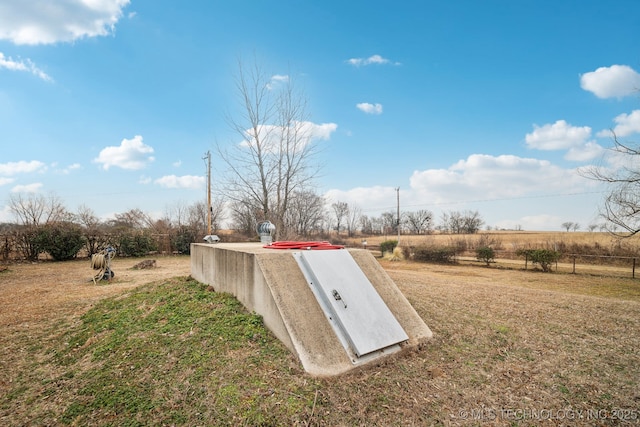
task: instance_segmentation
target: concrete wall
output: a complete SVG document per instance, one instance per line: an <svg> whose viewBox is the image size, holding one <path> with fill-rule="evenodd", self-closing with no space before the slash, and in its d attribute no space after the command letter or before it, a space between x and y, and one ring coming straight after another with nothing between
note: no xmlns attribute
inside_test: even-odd
<svg viewBox="0 0 640 427"><path fill-rule="evenodd" d="M314 375L327 376L339 374L352 369L358 365L357 361L351 359L338 339L290 251L263 248L259 243L221 243L215 244L191 244L191 274L196 280L213 286L216 291L233 294L250 311L260 314L265 324L300 360L306 371ZM404 347L413 347L431 338L432 333L369 251L355 249L350 251L353 257L392 312L409 337L409 341Z"/></svg>

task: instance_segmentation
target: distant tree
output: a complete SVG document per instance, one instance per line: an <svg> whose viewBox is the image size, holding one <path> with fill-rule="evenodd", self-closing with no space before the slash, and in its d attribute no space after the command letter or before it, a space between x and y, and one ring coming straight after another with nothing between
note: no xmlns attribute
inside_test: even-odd
<svg viewBox="0 0 640 427"><path fill-rule="evenodd" d="M152 226L154 222L150 215L137 208L121 213L114 214L114 219L110 220L109 222L112 227L117 228L140 230L146 229Z"/></svg>
<svg viewBox="0 0 640 427"><path fill-rule="evenodd" d="M333 212L335 221L335 228L337 233L340 234L341 226L348 217L349 213L349 205L345 202L341 202L339 201L331 204L331 208Z"/></svg>
<svg viewBox="0 0 640 427"><path fill-rule="evenodd" d="M441 219L442 222L441 229L454 234L476 234L481 228L484 223L478 211L466 211L464 212L454 211L444 212Z"/></svg>
<svg viewBox="0 0 640 427"><path fill-rule="evenodd" d="M415 234L420 234L427 233L432 230L433 224L433 213L427 210L419 210L415 212L410 212L406 213L405 219L405 223L408 228L410 233Z"/></svg>
<svg viewBox="0 0 640 427"><path fill-rule="evenodd" d="M296 236L308 236L314 231L320 228L325 216L325 200L322 196L310 191L295 192L292 196L290 203L290 208L285 219L287 224L287 228L293 231Z"/></svg>
<svg viewBox="0 0 640 427"><path fill-rule="evenodd" d="M365 215L361 215L359 218L359 222L360 230L363 234L368 235L374 234L373 233L373 222L371 218L369 216Z"/></svg>
<svg viewBox="0 0 640 427"><path fill-rule="evenodd" d="M42 246L43 239L39 238L41 226L52 223L71 220L72 216L64 206L61 200L55 195L46 196L37 194L26 197L21 194L16 194L9 197L9 209L13 214L19 226L14 229L14 240L16 244L16 248L24 258L34 261L38 259L38 255L45 250Z"/></svg>
<svg viewBox="0 0 640 427"><path fill-rule="evenodd" d="M258 223L258 218L261 218L259 207L254 206L250 201L241 201L235 200L230 203L231 218L232 228L246 236L256 237L257 235L256 227Z"/></svg>
<svg viewBox="0 0 640 427"><path fill-rule="evenodd" d="M390 233L397 234L397 227L399 226L396 215L395 211L388 211L382 213L380 218L383 231L383 233L388 234L392 234Z"/></svg>
<svg viewBox="0 0 640 427"><path fill-rule="evenodd" d="M64 206L62 202L57 196L52 194L48 198L40 194L33 195L26 197L19 193L9 197L9 209L13 214L16 219L18 224L34 226L42 225L48 223L67 220L71 219L71 215Z"/></svg>
<svg viewBox="0 0 640 427"><path fill-rule="evenodd" d="M572 227L571 227L574 232L579 230L581 228L579 224L580 223L574 223Z"/></svg>
<svg viewBox="0 0 640 427"><path fill-rule="evenodd" d="M106 231L105 226L90 208L85 205L80 205L75 215L76 220L83 229L83 233L85 237L85 247L88 256L98 252L106 247L108 243L108 235Z"/></svg>
<svg viewBox="0 0 640 427"><path fill-rule="evenodd" d="M589 224L587 228L589 232L593 232L598 228L598 224Z"/></svg>
<svg viewBox="0 0 640 427"><path fill-rule="evenodd" d="M573 228L574 224L573 222L565 222L561 224L564 229L568 232Z"/></svg>
<svg viewBox="0 0 640 427"><path fill-rule="evenodd" d="M346 224L347 228L348 236L352 237L357 228L359 220L362 215L362 209L356 204L354 203L349 205L348 209L347 220Z"/></svg>

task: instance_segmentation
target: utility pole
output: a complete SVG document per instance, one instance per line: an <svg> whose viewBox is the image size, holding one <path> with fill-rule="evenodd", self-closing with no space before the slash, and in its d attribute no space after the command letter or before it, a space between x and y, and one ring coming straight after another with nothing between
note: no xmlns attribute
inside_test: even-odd
<svg viewBox="0 0 640 427"><path fill-rule="evenodd" d="M206 160L207 166L207 234L211 236L212 230L212 212L211 189L211 154L208 150L202 160Z"/></svg>
<svg viewBox="0 0 640 427"><path fill-rule="evenodd" d="M397 197L397 231L398 237L397 242L398 240L397 246L399 246L400 242L400 204L399 193L400 187L396 187Z"/></svg>

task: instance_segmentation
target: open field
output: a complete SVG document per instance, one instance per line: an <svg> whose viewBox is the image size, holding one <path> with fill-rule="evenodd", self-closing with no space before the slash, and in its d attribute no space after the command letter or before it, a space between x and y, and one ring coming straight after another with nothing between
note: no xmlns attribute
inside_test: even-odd
<svg viewBox="0 0 640 427"><path fill-rule="evenodd" d="M618 248L623 248L640 256L640 236L634 236L629 238L621 239L604 232L538 232L516 231L482 231L475 234L441 234L437 233L424 235L400 235L400 241L402 245L414 246L425 245L458 246L462 243L469 248L474 248L480 245L490 245L497 251L505 253L514 251L520 248L557 248L579 246L599 248L603 253ZM398 235L378 235L365 238L369 245L378 245L385 240L398 240ZM349 244L355 246L361 246L363 238L345 238Z"/></svg>
<svg viewBox="0 0 640 427"><path fill-rule="evenodd" d="M554 274L464 265L437 265L384 261L380 262L433 331L435 339L419 350L337 378L314 378L306 375L295 358L273 337L229 299L189 280L189 257L160 257L154 270L131 270L139 260L114 258L115 279L108 284L93 285L88 261L10 265L0 276L0 424L8 426L39 425L483 425L640 425L640 280L584 275Z"/></svg>

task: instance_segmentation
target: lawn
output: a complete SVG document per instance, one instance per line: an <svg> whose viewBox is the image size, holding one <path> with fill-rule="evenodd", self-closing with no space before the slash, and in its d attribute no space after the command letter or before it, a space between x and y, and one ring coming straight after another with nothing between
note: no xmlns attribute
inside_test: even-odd
<svg viewBox="0 0 640 427"><path fill-rule="evenodd" d="M434 333L434 339L420 349L338 377L317 379L306 374L295 357L263 327L260 317L245 311L232 296L218 293L188 277L188 257L157 262L165 277L134 278L128 261L117 260L115 281L97 285L68 277L82 276L87 265L79 263L49 263L14 265L0 275L0 302L13 311L0 313L0 424L7 426L40 425L346 425L636 425L640 423L640 280L459 265L435 265L380 261Z"/></svg>

